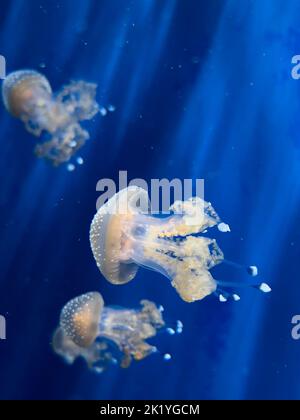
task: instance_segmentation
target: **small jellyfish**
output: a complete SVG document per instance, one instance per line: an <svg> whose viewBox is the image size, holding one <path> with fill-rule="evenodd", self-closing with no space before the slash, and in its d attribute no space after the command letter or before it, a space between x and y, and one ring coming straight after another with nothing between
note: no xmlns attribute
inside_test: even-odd
<svg viewBox="0 0 300 420"><path fill-rule="evenodd" d="M57 94L53 93L49 81L41 74L32 70L21 70L9 74L3 83L2 94L5 107L13 116L23 121L27 130L35 136L42 139L35 147L35 152L38 157L45 158L52 162L55 167L69 161L72 156L82 147L89 138L89 133L81 127L80 122L84 120L90 120L100 110L95 98L97 85L80 81L73 81L61 89Z"/></svg>
<svg viewBox="0 0 300 420"><path fill-rule="evenodd" d="M189 302L200 300L213 293L217 295L221 302L226 302L230 296L235 301L239 300L238 294L230 294L222 289L245 285L255 287L266 293L272 290L264 283L236 283L219 281L213 278L209 270L222 262L237 266L238 265L224 259L225 258L215 239L200 235L221 222L212 205L197 197L192 198L186 201L176 201L170 208L171 216L163 218L149 214L149 199L147 191L138 187L129 187L116 194L99 209L92 222L90 232L90 243L98 268L106 279L113 284L124 284L135 278L139 267L145 267L158 272L170 279L173 286L184 301ZM257 274L257 267L251 266L246 269L253 276ZM225 224L221 225L220 230L228 231L229 227L224 229Z"/></svg>
<svg viewBox="0 0 300 420"><path fill-rule="evenodd" d="M52 342L54 351L65 359L67 363L71 364L79 357L83 358L87 363L90 369L97 372L101 372L112 364L120 364L122 368L127 368L133 359L140 360L157 351L156 347L148 344L146 340L156 335L158 331L164 328L165 324L160 310L152 301L142 300L140 309L129 309L117 307L104 306L103 297L97 292L91 292L75 298L68 302L61 311L59 326L54 334Z"/></svg>

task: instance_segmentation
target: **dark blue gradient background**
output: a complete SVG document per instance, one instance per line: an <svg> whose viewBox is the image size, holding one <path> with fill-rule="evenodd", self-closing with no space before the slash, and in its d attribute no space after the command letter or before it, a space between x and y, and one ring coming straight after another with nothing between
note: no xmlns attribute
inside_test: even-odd
<svg viewBox="0 0 300 420"><path fill-rule="evenodd" d="M81 153L86 163L72 174L63 167L56 169L32 155L35 139L26 132L20 122L11 118L1 106L0 201L0 312L7 317L7 341L0 341L0 399L201 399L300 398L300 342L291 340L291 317L300 312L299 258L300 254L299 213L300 185L300 134L298 129L300 104L300 82L291 78L291 56L300 53L300 2L291 0L0 0L0 53L6 57L8 72L24 68L40 69L49 79L55 90L72 78L98 82L98 101L104 105L112 102L117 108L115 113L87 124L92 137ZM272 284L272 295L263 295L254 290L243 290L241 302L222 305L213 296L194 304L183 303L165 278L155 273L141 270L135 281L125 286L115 287L106 282L97 270L89 246L88 233L97 198L96 183L101 177L118 179L118 170L127 170L130 178L205 178L206 200L211 201L222 218L231 225L232 234L220 236L219 243L229 259L259 265L262 280ZM159 354L124 369L113 368L100 376L90 373L80 361L70 368L53 354L50 345L52 333L58 321L60 309L72 297L91 290L100 290L108 304L136 306L143 297L164 305L168 321L181 319L185 327L183 335L174 337L161 335L153 341L163 351L173 354L172 362L165 362ZM247 280L246 274L220 266L214 272L221 279Z"/></svg>

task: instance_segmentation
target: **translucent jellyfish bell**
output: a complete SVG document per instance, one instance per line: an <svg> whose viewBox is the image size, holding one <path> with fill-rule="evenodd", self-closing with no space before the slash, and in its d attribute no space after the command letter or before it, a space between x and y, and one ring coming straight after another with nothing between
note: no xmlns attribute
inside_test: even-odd
<svg viewBox="0 0 300 420"><path fill-rule="evenodd" d="M51 87L47 79L41 74L37 72L29 70L22 71L17 71L9 74L3 83L2 92L4 104L7 110L16 118L22 118L24 114L28 114L34 112L34 108L37 104L37 101L42 99L47 100L51 97L52 93Z"/></svg>
<svg viewBox="0 0 300 420"><path fill-rule="evenodd" d="M136 262L131 256L132 250L130 236L126 235L125 226L139 227L133 222L138 215L136 205L137 201L147 206L149 201L147 192L141 188L131 187L121 191L113 196L106 204L99 209L92 223L90 231L90 242L97 265L99 269L107 280L114 284L124 284L132 280L135 276L139 267ZM144 225L140 226L144 229Z"/></svg>
<svg viewBox="0 0 300 420"><path fill-rule="evenodd" d="M129 187L116 194L105 204L98 211L92 222L90 232L90 241L93 254L99 269L106 279L113 284L123 284L129 282L136 276L139 265L159 272L170 279L182 299L188 302L200 300L213 293L217 294L221 301L226 301L229 296L238 301L239 296L235 294L231 295L223 291L221 287L235 287L244 283L233 284L215 280L209 270L221 262L227 262L215 239L199 235L216 225L221 224L220 230L228 231L229 227L225 229L215 211L211 205L198 197L183 201L177 201L169 209L173 213L169 218L163 218L153 217L144 209L149 208L149 200L147 192L140 187ZM264 283L245 283L266 292L270 291L269 287ZM252 270L248 266L248 272L253 276L257 274L252 265Z"/></svg>
<svg viewBox="0 0 300 420"><path fill-rule="evenodd" d="M141 309L136 310L123 308L105 307L102 297L98 292L92 292L80 296L67 303L61 312L59 328L55 331L52 342L54 351L65 359L67 363L72 363L79 357L85 359L89 367L99 373L113 363L119 363L123 367L128 367L133 359L140 360L155 352L156 348L148 344L145 340L155 336L159 330L165 326L161 312L155 304L146 300L141 301Z"/></svg>
<svg viewBox="0 0 300 420"><path fill-rule="evenodd" d="M77 345L81 347L88 347L93 343L98 333L100 316L104 306L104 302L101 295L98 293L87 293L70 301L70 302L66 304L61 313L60 320L60 325L66 336L72 340Z"/></svg>
<svg viewBox="0 0 300 420"><path fill-rule="evenodd" d="M86 360L90 367L94 366L97 362L100 356L101 351L101 347L91 346L86 348L83 348L75 344L66 334L63 329L59 327L55 332L52 339L52 344L54 351L62 357L69 364L73 364L76 359L80 357Z"/></svg>
<svg viewBox="0 0 300 420"><path fill-rule="evenodd" d="M56 166L69 160L85 143L89 137L89 133L81 127L80 122L84 120L89 120L100 110L95 99L97 85L82 81L72 82L68 85L64 86L60 92L53 94L51 87L45 76L33 70L21 70L9 74L3 83L2 90L3 101L6 108L14 117L21 119L24 123L27 130L36 137L41 137L41 142L37 144L35 151L38 157L42 157L48 159Z"/></svg>

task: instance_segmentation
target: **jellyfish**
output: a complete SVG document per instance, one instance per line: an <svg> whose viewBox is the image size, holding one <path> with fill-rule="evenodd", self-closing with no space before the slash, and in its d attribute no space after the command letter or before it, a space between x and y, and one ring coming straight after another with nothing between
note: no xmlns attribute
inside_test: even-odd
<svg viewBox="0 0 300 420"><path fill-rule="evenodd" d="M21 70L9 74L3 83L2 94L5 107L11 115L21 120L25 125L26 130L42 140L35 146L35 152L38 157L47 159L55 166L68 162L89 138L89 133L80 125L81 121L92 119L99 111L99 107L95 99L97 84L80 81L72 81L57 93L53 93L49 82L45 76L33 70Z"/></svg>
<svg viewBox="0 0 300 420"><path fill-rule="evenodd" d="M223 262L236 266L239 265L226 260L222 251L215 240L203 235L216 224L221 232L228 232L230 227L221 221L211 204L198 197L194 197L184 201L176 201L170 208L171 215L163 218L151 215L148 192L140 187L132 186L116 194L100 207L92 222L90 230L90 241L93 254L98 267L103 276L112 284L120 285L128 283L136 277L139 267L149 268L167 277L182 299L187 302L192 302L203 299L210 294L216 294L220 301L224 302L231 298L236 301L240 300L240 295L229 292L238 286L252 286L264 292L271 292L270 287L265 283L249 282L245 283L229 282L214 279L210 271L215 266ZM250 275L254 277L258 274L256 266L245 267Z"/></svg>
<svg viewBox="0 0 300 420"><path fill-rule="evenodd" d="M152 301L142 300L140 309L130 309L119 307L105 306L101 294L97 292L89 292L73 299L67 303L61 311L59 327L55 331L52 341L53 350L71 365L79 357L84 359L91 370L100 373L112 364L119 364L122 368L128 368L132 360L141 360L157 351L156 347L149 344L146 340L155 336L159 330L165 329L165 323L162 316L162 309L156 306ZM178 334L182 325L178 320Z"/></svg>

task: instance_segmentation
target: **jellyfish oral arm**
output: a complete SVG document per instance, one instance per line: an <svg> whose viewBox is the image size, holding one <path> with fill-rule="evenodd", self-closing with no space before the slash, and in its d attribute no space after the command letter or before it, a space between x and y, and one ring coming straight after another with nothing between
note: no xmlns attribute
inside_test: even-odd
<svg viewBox="0 0 300 420"><path fill-rule="evenodd" d="M186 224L183 217L175 216L165 219L160 219L145 215L139 215L127 222L123 229L123 245L120 256L121 260L126 263L135 263L158 272L171 280L173 285L183 299L189 302L201 299L216 290L216 284L208 271L212 267L222 261L223 255L221 251L214 240L200 236L192 236L191 233L197 234L200 230L206 228L207 224L189 225Z"/></svg>

